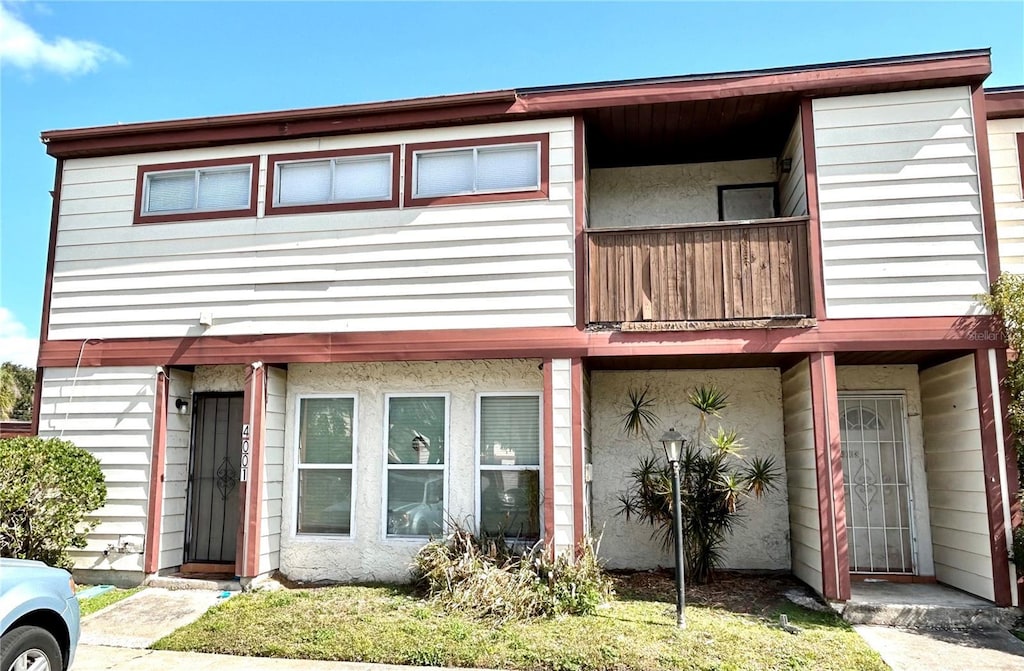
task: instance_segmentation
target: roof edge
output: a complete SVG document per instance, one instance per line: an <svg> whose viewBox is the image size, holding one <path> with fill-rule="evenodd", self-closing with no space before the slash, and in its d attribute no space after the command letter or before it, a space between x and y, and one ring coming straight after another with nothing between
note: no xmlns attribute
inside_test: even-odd
<svg viewBox="0 0 1024 671"><path fill-rule="evenodd" d="M985 89L985 103L986 115L988 119L1000 119L1024 117L1024 85L1013 86Z"/></svg>

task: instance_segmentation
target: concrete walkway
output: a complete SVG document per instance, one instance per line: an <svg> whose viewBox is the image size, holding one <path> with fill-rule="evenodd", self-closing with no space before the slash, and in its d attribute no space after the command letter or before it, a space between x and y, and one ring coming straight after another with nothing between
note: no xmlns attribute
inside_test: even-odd
<svg viewBox="0 0 1024 671"><path fill-rule="evenodd" d="M893 627L870 625L854 625L855 629L894 671L1024 671L1024 643L1005 630L992 628L968 630L955 630L901 629Z"/></svg>
<svg viewBox="0 0 1024 671"><path fill-rule="evenodd" d="M147 588L131 596L83 619L80 643L88 645L113 646L124 648L144 649L175 630L195 621L212 606L223 600L221 592L198 590L170 590L159 588Z"/></svg>
<svg viewBox="0 0 1024 671"><path fill-rule="evenodd" d="M300 670L319 671L439 671L443 667L404 666L363 663L316 661L289 659L261 658L197 653L145 650L89 645L80 645L71 671L296 671ZM464 668L458 671L472 671Z"/></svg>

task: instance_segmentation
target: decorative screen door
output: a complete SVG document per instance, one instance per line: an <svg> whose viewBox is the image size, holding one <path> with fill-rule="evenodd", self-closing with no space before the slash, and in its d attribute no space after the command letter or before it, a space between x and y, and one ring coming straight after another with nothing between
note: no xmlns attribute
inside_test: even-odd
<svg viewBox="0 0 1024 671"><path fill-rule="evenodd" d="M239 495L239 478L243 400L242 394L195 394L187 529L186 558L187 562L235 563L240 502Z"/></svg>
<svg viewBox="0 0 1024 671"><path fill-rule="evenodd" d="M904 400L901 395L840 394L839 412L850 571L860 573L914 573L912 521L912 501L905 422Z"/></svg>

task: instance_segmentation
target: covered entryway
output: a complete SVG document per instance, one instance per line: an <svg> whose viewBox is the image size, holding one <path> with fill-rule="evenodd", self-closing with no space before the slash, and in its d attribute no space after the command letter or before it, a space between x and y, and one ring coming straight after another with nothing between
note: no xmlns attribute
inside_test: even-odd
<svg viewBox="0 0 1024 671"><path fill-rule="evenodd" d="M897 394L873 394L839 393L839 416L850 571L856 573L912 574L915 570L913 540L912 500L904 396Z"/></svg>
<svg viewBox="0 0 1024 671"><path fill-rule="evenodd" d="M196 395L189 476L187 533L184 559L191 564L234 565L236 560L237 536L240 510L239 485L243 407L243 395L239 393L209 393Z"/></svg>

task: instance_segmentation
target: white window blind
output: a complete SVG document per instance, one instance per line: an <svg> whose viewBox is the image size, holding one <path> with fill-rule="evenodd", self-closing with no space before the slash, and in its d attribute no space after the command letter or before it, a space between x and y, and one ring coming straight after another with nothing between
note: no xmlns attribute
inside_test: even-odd
<svg viewBox="0 0 1024 671"><path fill-rule="evenodd" d="M532 395L485 395L478 398L479 421L478 426L479 495L480 529L482 533L493 535L499 534L524 540L534 540L540 538L540 471L541 445L540 396Z"/></svg>
<svg viewBox="0 0 1024 671"><path fill-rule="evenodd" d="M144 213L233 210L248 208L250 203L251 171L250 166L234 166L226 168L194 169L146 175Z"/></svg>
<svg viewBox="0 0 1024 671"><path fill-rule="evenodd" d="M347 157L324 160L282 162L277 165L278 178L276 205L296 205L377 200L386 200L391 197L393 168L390 154L366 156Z"/></svg>
<svg viewBox="0 0 1024 671"><path fill-rule="evenodd" d="M540 188L539 142L503 146L484 146L453 150L416 152L415 157L415 197L429 197L533 189Z"/></svg>

